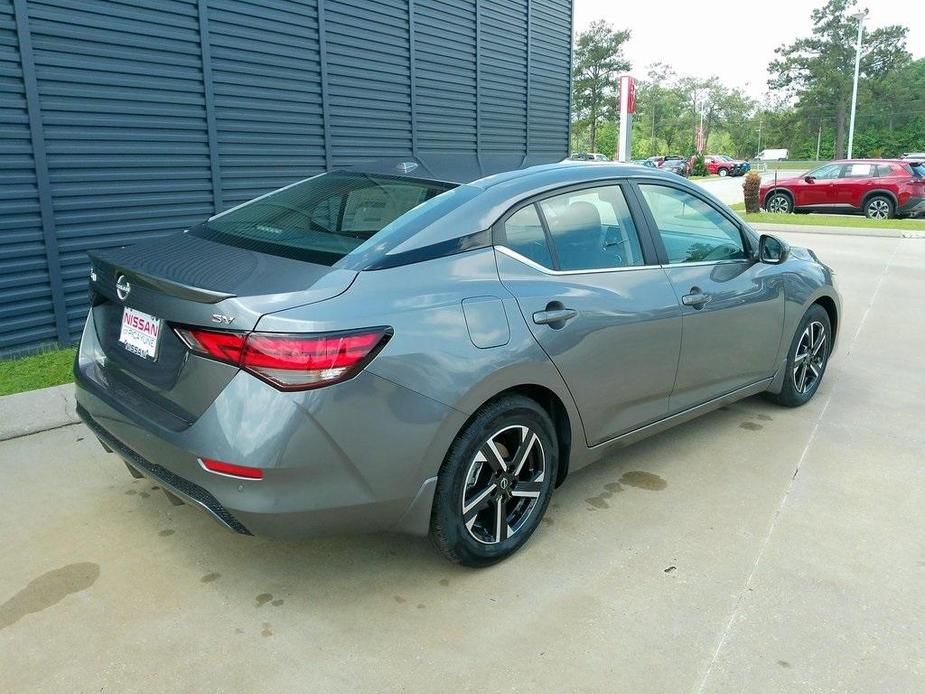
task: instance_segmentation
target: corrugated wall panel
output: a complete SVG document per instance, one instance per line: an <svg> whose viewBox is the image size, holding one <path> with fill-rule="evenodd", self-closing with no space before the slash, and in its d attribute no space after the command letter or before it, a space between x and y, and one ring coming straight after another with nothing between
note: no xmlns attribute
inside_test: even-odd
<svg viewBox="0 0 925 694"><path fill-rule="evenodd" d="M571 43L571 0L531 0L531 104L529 130L529 147L531 154L553 155L560 154L564 157L568 152Z"/></svg>
<svg viewBox="0 0 925 694"><path fill-rule="evenodd" d="M407 0L382 0L372 3L361 0L324 0L327 58L327 72L331 137L335 165L341 166L375 157L399 157L411 155L412 146L410 108L410 57Z"/></svg>
<svg viewBox="0 0 925 694"><path fill-rule="evenodd" d="M210 214L213 208L205 117L197 6L195 1L160 0L153 4L84 0L79 5L67 0L30 0L29 13L66 302L69 328L77 336L88 308L86 294L87 250L120 245L181 230Z"/></svg>
<svg viewBox="0 0 925 694"><path fill-rule="evenodd" d="M421 151L447 151L461 153L474 153L476 146L476 27L475 4L472 0L415 0L415 34L416 126L418 133L418 146Z"/></svg>
<svg viewBox="0 0 925 694"><path fill-rule="evenodd" d="M281 0L257 3L247 0L212 0L209 5L209 31L224 206L228 207L250 199L262 193L325 170L317 8L313 2Z"/></svg>
<svg viewBox="0 0 925 694"><path fill-rule="evenodd" d="M213 212L320 171L378 157L449 154L490 162L495 154L523 154L529 162L555 161L567 155L571 18L571 0L187 0L0 0L0 356L57 339L55 305L61 329L77 337L86 313L86 251L170 233L199 222ZM24 55L32 57L21 64L14 8L28 30Z"/></svg>
<svg viewBox="0 0 925 694"><path fill-rule="evenodd" d="M527 0L509 0L504 3L480 3L481 18L480 99L481 143L484 150L524 153L526 145L527 124L526 98L527 52Z"/></svg>
<svg viewBox="0 0 925 694"><path fill-rule="evenodd" d="M31 345L56 340L56 333L52 297L48 274L29 122L14 12L11 0L0 0L0 355Z"/></svg>

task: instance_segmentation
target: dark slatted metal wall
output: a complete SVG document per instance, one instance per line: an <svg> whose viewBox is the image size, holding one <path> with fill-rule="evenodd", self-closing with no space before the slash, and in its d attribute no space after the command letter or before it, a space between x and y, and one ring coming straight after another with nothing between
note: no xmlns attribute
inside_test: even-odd
<svg viewBox="0 0 925 694"><path fill-rule="evenodd" d="M483 162L496 155L517 155L526 163L558 160L567 154L572 0L99 0L0 0L0 357L76 339L86 312L87 250L125 244L182 230L211 214L308 175L378 157L444 154L475 155Z"/></svg>

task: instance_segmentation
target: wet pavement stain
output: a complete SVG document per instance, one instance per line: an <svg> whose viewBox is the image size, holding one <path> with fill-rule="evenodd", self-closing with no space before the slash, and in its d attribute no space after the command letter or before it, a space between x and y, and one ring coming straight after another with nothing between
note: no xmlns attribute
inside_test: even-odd
<svg viewBox="0 0 925 694"><path fill-rule="evenodd" d="M741 423L740 423L739 427L750 431L757 431L763 429L763 426L759 424L752 422L746 421Z"/></svg>
<svg viewBox="0 0 925 694"><path fill-rule="evenodd" d="M271 602L271 605L276 607L280 606L284 603L284 599L276 599Z"/></svg>
<svg viewBox="0 0 925 694"><path fill-rule="evenodd" d="M136 491L138 490L130 489L124 492L127 495L135 495L139 492Z"/></svg>
<svg viewBox="0 0 925 694"><path fill-rule="evenodd" d="M153 492L153 490L158 490L161 488L158 486L153 486L150 488Z"/></svg>
<svg viewBox="0 0 925 694"><path fill-rule="evenodd" d="M426 605L422 603L418 603L420 604L417 604L417 609L425 609L426 607Z"/></svg>
<svg viewBox="0 0 925 694"><path fill-rule="evenodd" d="M203 583L208 583L213 582L220 578L221 574L216 572L212 572L202 576L200 580Z"/></svg>
<svg viewBox="0 0 925 694"><path fill-rule="evenodd" d="M553 518L545 517L542 520L543 523L550 525L554 524Z"/></svg>
<svg viewBox="0 0 925 694"><path fill-rule="evenodd" d="M139 496L143 498L149 498L150 496L151 495L147 492L143 492L145 491L139 493Z"/></svg>
<svg viewBox="0 0 925 694"><path fill-rule="evenodd" d="M448 578L443 578L439 580L439 584L444 587L449 586L450 582Z"/></svg>
<svg viewBox="0 0 925 694"><path fill-rule="evenodd" d="M609 508L609 505L605 499L603 494L596 496L587 498L586 501L593 507L599 509L604 509Z"/></svg>
<svg viewBox="0 0 925 694"><path fill-rule="evenodd" d="M792 666L789 662L782 660L778 660L777 663L780 666L784 668L791 668Z"/></svg>
<svg viewBox="0 0 925 694"><path fill-rule="evenodd" d="M172 529L165 529L158 532L159 536L163 537L167 537L172 535L176 532Z"/></svg>
<svg viewBox="0 0 925 694"><path fill-rule="evenodd" d="M406 602L405 598L401 596L396 595L392 597L397 603L401 604Z"/></svg>
<svg viewBox="0 0 925 694"><path fill-rule="evenodd" d="M272 600L273 598L272 594L266 593L258 595L255 599L256 603L255 607L261 607Z"/></svg>
<svg viewBox="0 0 925 694"><path fill-rule="evenodd" d="M667 486L667 482L659 476L651 473L640 471L631 471L623 474L618 482L624 485L640 489L655 491L662 490Z"/></svg>
<svg viewBox="0 0 925 694"><path fill-rule="evenodd" d="M757 413L756 418L763 421L773 421L773 417L770 416L765 414L758 414Z"/></svg>
<svg viewBox="0 0 925 694"><path fill-rule="evenodd" d="M55 605L69 595L89 588L99 578L100 568L96 563L82 562L68 565L48 572L31 581L28 585L0 606L0 631L12 625L27 615L37 613Z"/></svg>
<svg viewBox="0 0 925 694"><path fill-rule="evenodd" d="M263 629L261 633L262 637L268 637L272 636L274 632L272 630L272 624L265 621L262 625Z"/></svg>

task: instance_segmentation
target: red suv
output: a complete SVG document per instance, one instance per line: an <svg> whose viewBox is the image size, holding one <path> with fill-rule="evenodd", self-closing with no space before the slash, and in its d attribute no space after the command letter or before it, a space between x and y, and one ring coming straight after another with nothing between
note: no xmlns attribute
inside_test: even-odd
<svg viewBox="0 0 925 694"><path fill-rule="evenodd" d="M708 155L704 159L708 172L712 175L718 175L722 177L729 175L739 175L744 174L747 169L746 162L742 160L737 160L725 155Z"/></svg>
<svg viewBox="0 0 925 694"><path fill-rule="evenodd" d="M897 216L913 216L925 213L925 165L919 162L883 159L837 161L826 164L802 176L762 183L759 194L763 207L770 212L833 212L862 213L868 218L885 219Z"/></svg>

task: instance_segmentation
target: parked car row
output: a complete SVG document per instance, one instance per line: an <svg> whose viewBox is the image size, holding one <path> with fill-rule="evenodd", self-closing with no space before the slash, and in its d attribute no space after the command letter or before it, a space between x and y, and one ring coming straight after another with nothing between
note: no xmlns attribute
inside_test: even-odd
<svg viewBox="0 0 925 694"><path fill-rule="evenodd" d="M759 198L763 207L770 212L783 213L795 212L862 213L869 219L886 219L896 217L917 216L925 214L925 155L901 159L864 159L829 162L799 177L767 181L759 188Z"/></svg>

